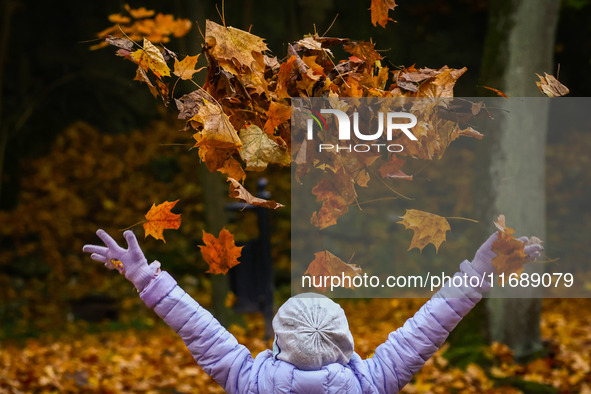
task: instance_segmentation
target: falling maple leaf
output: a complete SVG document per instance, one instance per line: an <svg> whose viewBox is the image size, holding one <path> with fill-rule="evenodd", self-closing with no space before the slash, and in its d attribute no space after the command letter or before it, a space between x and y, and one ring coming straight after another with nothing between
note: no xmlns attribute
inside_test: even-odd
<svg viewBox="0 0 591 394"><path fill-rule="evenodd" d="M394 0L371 0L371 8L370 6L371 14L371 20L373 25L376 26L380 24L384 29L388 21L392 21L392 19L388 17L388 12L394 9L397 5Z"/></svg>
<svg viewBox="0 0 591 394"><path fill-rule="evenodd" d="M498 230L497 240L492 244L492 249L496 254L492 261L493 265L498 275L505 274L498 278L499 284L502 284L502 278L508 279L510 275L515 273L519 276L523 270L523 267L527 260L527 256L525 253L525 244L513 236L515 230L506 226L505 215L499 215L498 220L494 223Z"/></svg>
<svg viewBox="0 0 591 394"><path fill-rule="evenodd" d="M326 276L350 277L352 279L362 273L361 268L354 264L350 264L346 263L336 256L328 251L325 251L314 253L315 258L309 265L304 275L309 275L313 277L318 277L323 278ZM317 287L320 291L325 291L327 287ZM353 288L353 285L345 287Z"/></svg>
<svg viewBox="0 0 591 394"><path fill-rule="evenodd" d="M181 214L175 214L171 212L171 210L179 200L171 202L167 201L158 205L153 204L153 205L145 217L147 221L143 225L145 232L145 237L150 235L156 239L160 239L166 242L163 236L163 229L178 229L181 224Z"/></svg>
<svg viewBox="0 0 591 394"><path fill-rule="evenodd" d="M267 200L254 196L249 192L235 179L229 177L228 180L230 182L229 193L230 197L238 199L251 205L258 206L275 210L285 206L272 200Z"/></svg>
<svg viewBox="0 0 591 394"><path fill-rule="evenodd" d="M204 99L203 107L199 108L198 112L191 120L199 123L203 125L203 130L201 133L196 146L207 145L224 148L240 147L242 143L237 133L229 119L220 106Z"/></svg>
<svg viewBox="0 0 591 394"><path fill-rule="evenodd" d="M144 37L143 48L137 50L131 54L131 58L141 67L146 71L151 70L157 77L170 76L170 70L160 50L156 46L146 39Z"/></svg>
<svg viewBox="0 0 591 394"><path fill-rule="evenodd" d="M188 80L192 78L193 74L200 70L194 70L199 57L199 55L195 56L186 56L182 61L178 61L178 59L175 59L174 66L174 74L183 80Z"/></svg>
<svg viewBox="0 0 591 394"><path fill-rule="evenodd" d="M266 113L267 119L263 128L266 133L270 135L273 135L276 127L289 121L291 114L291 107L287 105L273 101L272 101L269 107L269 109Z"/></svg>
<svg viewBox="0 0 591 394"><path fill-rule="evenodd" d="M317 196L317 201L323 201L321 210L313 212L311 223L320 229L324 229L337 223L338 218L347 213L349 205L354 202L357 196L351 176L345 172L344 168L339 168L335 174L325 179L323 179L312 189L312 193Z"/></svg>
<svg viewBox="0 0 591 394"><path fill-rule="evenodd" d="M251 125L246 128L241 130L239 135L242 142L242 148L240 151L241 158L246 162L246 170L262 171L271 163L279 164L285 166L290 166L291 158L287 148L281 147L274 141L262 130L257 126Z"/></svg>
<svg viewBox="0 0 591 394"><path fill-rule="evenodd" d="M241 165L234 157L230 156L224 162L221 167L217 168L217 171L226 174L229 178L233 178L239 182L243 182L246 177L246 174Z"/></svg>
<svg viewBox="0 0 591 394"><path fill-rule="evenodd" d="M234 236L224 227L220 232L218 238L217 238L203 230L203 241L204 245L199 246L204 260L209 266L208 273L217 274L226 274L230 268L240 263L237 259L240 257L243 246L237 247L234 241Z"/></svg>
<svg viewBox="0 0 591 394"><path fill-rule="evenodd" d="M205 38L207 45L212 48L211 53L215 58L225 60L230 62L234 59L241 65L250 68L256 68L255 64L260 60L255 58L256 54L260 54L268 49L262 38L248 32L232 27L225 27L207 19ZM262 60L262 55L259 59Z"/></svg>
<svg viewBox="0 0 591 394"><path fill-rule="evenodd" d="M407 209L405 215L401 217L402 221L398 222L404 225L406 229L410 229L414 231L414 234L408 251L416 247L422 252L422 250L427 244L432 243L435 247L437 252L439 247L446 239L446 232L451 230L450 226L447 220L443 217L430 213L413 209Z"/></svg>
<svg viewBox="0 0 591 394"><path fill-rule="evenodd" d="M557 80L554 76L544 73L544 77L536 73L540 80L536 82L536 83L539 88L546 96L551 97L558 97L566 95L569 93L569 89L564 85Z"/></svg>

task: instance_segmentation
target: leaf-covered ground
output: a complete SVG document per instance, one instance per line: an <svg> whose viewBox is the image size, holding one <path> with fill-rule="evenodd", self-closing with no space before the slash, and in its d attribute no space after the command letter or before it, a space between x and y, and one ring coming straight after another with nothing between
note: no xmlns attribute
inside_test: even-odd
<svg viewBox="0 0 591 394"><path fill-rule="evenodd" d="M32 339L23 344L5 343L0 347L0 392L96 392L113 393L131 391L190 393L222 393L222 389L197 366L182 342L169 328L156 323L151 330L128 330L95 334L82 333L79 327L56 338ZM591 308L591 299L566 299L562 300L545 300L542 319L542 332L549 350L548 355L523 365L515 364L508 349L499 344L483 349L488 359L488 367L470 364L464 369L451 365L445 357L448 345L438 352L402 391L407 393L488 392L576 392L591 393L591 316L581 312ZM356 351L363 357L368 357L392 329L399 326L421 306L423 300L393 300L378 299L367 302L366 307L359 308L359 301L343 301L356 342ZM263 322L259 315L248 316L246 328L234 326L230 329L255 355L270 345L262 340Z"/></svg>

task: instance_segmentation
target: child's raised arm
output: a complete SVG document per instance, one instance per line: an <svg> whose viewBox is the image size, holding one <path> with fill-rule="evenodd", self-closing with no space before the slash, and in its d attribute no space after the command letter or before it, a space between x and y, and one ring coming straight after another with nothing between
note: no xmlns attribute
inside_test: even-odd
<svg viewBox="0 0 591 394"><path fill-rule="evenodd" d="M386 393L397 392L401 390L445 341L449 334L459 322L474 306L482 298L482 294L490 288L490 284L487 280L491 273L496 273L491 261L496 255L492 250L492 245L497 237L496 231L478 250L472 262L466 260L460 264L460 271L453 276L468 276L467 285L456 287L452 286L449 281L411 318L407 320L402 327L389 334L387 341L377 348L373 357L363 361L376 386ZM536 245L525 246L525 252L532 261L540 255L541 245ZM471 287L469 277L477 277L479 286ZM527 240L521 237L521 241Z"/></svg>
<svg viewBox="0 0 591 394"><path fill-rule="evenodd" d="M116 268L132 282L140 294L140 298L151 308L181 337L197 363L229 393L238 392L240 387L245 387L254 361L248 349L238 343L234 336L225 329L212 315L185 292L167 272L160 272L160 262L148 264L133 232L127 230L124 234L129 249L122 249L104 230L98 230L97 234L107 246L85 245L83 251L91 254L92 259L103 263L110 269Z"/></svg>

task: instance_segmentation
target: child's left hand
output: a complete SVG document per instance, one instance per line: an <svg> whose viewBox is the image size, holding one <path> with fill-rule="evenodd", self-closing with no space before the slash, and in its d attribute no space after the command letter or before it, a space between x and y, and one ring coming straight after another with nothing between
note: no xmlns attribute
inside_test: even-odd
<svg viewBox="0 0 591 394"><path fill-rule="evenodd" d="M108 234L104 230L99 229L96 234L104 243L107 247L96 245L85 245L82 252L90 253L93 260L104 263L107 268L112 269L117 268L121 274L133 283L137 290L141 292L154 276L159 272L160 266L159 262L155 261L149 265L143 253L133 232L129 230L123 233L128 245L128 249L124 249L118 245L116 241Z"/></svg>

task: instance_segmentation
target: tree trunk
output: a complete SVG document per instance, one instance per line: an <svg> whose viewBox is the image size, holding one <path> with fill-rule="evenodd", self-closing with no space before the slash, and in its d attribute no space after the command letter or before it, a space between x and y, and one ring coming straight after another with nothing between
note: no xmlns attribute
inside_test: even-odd
<svg viewBox="0 0 591 394"><path fill-rule="evenodd" d="M493 149L490 160L491 220L499 214L505 214L509 226L515 228L518 235L535 235L545 240L545 152L548 117L548 100L519 100L518 97L541 96L537 87L535 73L552 72L554 43L560 0L492 0L489 6L489 24L483 60L481 79L485 85L500 89L510 97L516 97L506 102L511 112L495 132ZM524 360L542 350L540 331L541 300L536 292L517 290L509 295L517 298L489 298L487 304L490 339L510 346L518 360ZM501 294L507 295L507 290L496 287L490 292L491 297L497 297ZM540 266L529 265L527 270L534 270Z"/></svg>
<svg viewBox="0 0 591 394"><path fill-rule="evenodd" d="M205 230L217 237L218 233L227 224L227 217L225 207L227 188L221 173L217 172L211 174L204 163L200 163L198 167L197 178L202 187L205 210ZM226 307L225 303L229 290L228 278L224 275L211 275L212 289L212 312L222 325L227 325L235 318L231 309ZM202 30L204 28L207 3L202 1L193 1L185 2L177 1L176 5L179 15L187 15L195 24L199 24ZM188 34L179 41L179 48L181 53L190 54L200 53L203 39L195 25Z"/></svg>

